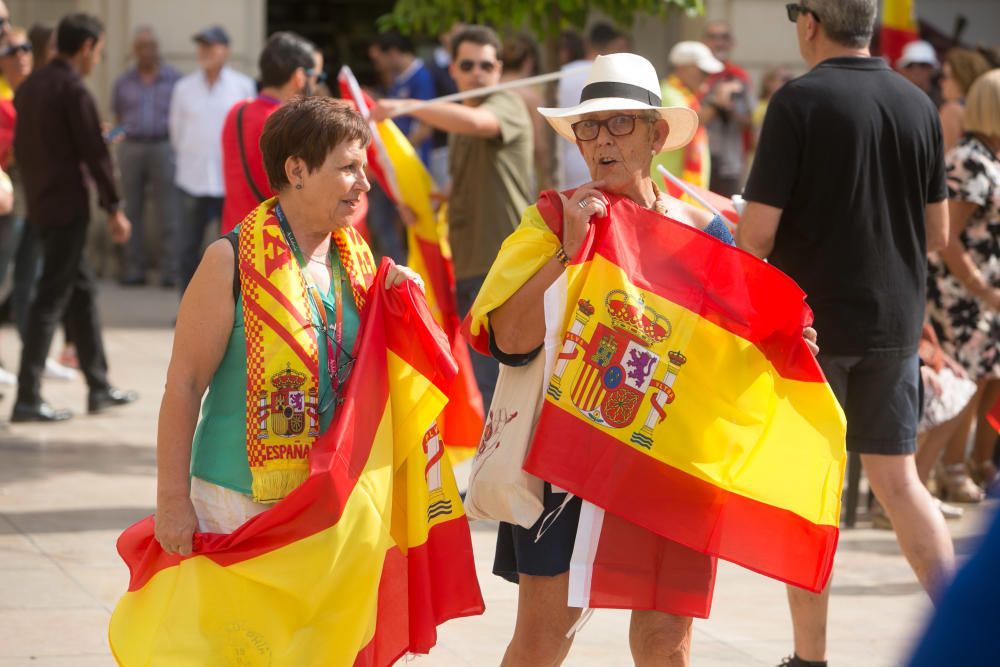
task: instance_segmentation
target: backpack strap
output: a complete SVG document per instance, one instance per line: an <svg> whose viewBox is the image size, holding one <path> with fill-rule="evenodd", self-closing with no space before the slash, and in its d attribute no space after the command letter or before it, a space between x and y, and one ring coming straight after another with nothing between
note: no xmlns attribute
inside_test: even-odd
<svg viewBox="0 0 1000 667"><path fill-rule="evenodd" d="M232 289L234 304L239 298L241 290L238 244L238 234L235 228L222 237L229 241L233 249L234 255L234 267Z"/></svg>
<svg viewBox="0 0 1000 667"><path fill-rule="evenodd" d="M249 103L250 102L244 102L237 111L236 118L237 144L238 142L240 157L245 179L253 194L257 199L258 203L265 201L267 198L259 190L251 175L247 158L244 139L243 124L243 115Z"/></svg>

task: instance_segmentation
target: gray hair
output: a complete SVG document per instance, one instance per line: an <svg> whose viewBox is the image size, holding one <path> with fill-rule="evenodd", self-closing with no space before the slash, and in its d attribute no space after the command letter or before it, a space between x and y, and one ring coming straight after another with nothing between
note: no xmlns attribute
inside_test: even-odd
<svg viewBox="0 0 1000 667"><path fill-rule="evenodd" d="M877 12L876 0L808 0L803 3L819 17L821 26L828 38L837 44L854 48L863 48L868 46L872 38Z"/></svg>

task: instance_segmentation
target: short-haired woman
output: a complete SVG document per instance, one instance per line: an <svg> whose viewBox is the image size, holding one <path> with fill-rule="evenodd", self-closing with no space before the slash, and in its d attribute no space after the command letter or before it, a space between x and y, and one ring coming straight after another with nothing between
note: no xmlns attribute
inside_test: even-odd
<svg viewBox="0 0 1000 667"><path fill-rule="evenodd" d="M269 117L260 140L267 177L277 196L261 204L232 232L208 248L181 303L158 425L158 476L156 537L167 553L190 554L194 531L228 533L290 492L308 476L308 453L314 441L331 426L355 356L359 314L375 269L369 248L350 225L361 195L370 189L365 173L369 127L362 117L345 103L327 98L295 98ZM417 276L405 267L397 267L387 276L386 288Z"/></svg>

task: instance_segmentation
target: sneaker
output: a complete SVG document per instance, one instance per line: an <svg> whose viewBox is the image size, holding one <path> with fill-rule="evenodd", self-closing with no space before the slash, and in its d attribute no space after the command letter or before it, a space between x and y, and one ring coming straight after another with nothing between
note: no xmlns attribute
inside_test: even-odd
<svg viewBox="0 0 1000 667"><path fill-rule="evenodd" d="M1 367L0 368L0 386L17 386L17 375Z"/></svg>
<svg viewBox="0 0 1000 667"><path fill-rule="evenodd" d="M50 357L46 359L44 375L44 378L65 381L72 380L77 377L77 371L60 363Z"/></svg>

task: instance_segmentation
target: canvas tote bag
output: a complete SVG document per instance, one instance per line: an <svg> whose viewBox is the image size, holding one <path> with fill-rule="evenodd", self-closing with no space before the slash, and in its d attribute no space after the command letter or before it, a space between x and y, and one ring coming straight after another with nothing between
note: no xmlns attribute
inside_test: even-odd
<svg viewBox="0 0 1000 667"><path fill-rule="evenodd" d="M478 449L473 462L465 505L466 514L473 519L492 519L531 528L543 512L543 480L527 473L522 469L541 409L548 378L552 373L562 334L562 320L566 305L566 278L564 273L547 290L544 298L546 333L542 351L526 366L514 367L501 364L497 384Z"/></svg>

